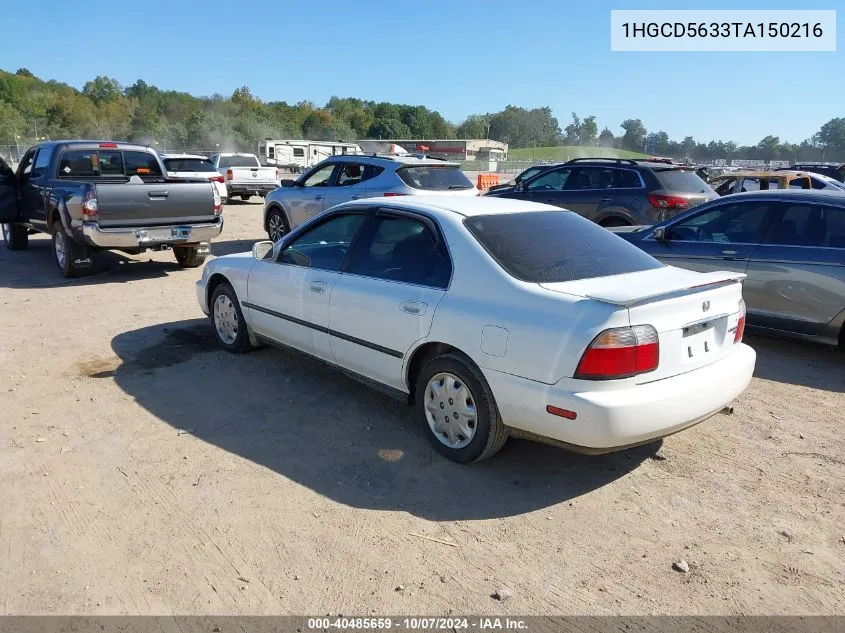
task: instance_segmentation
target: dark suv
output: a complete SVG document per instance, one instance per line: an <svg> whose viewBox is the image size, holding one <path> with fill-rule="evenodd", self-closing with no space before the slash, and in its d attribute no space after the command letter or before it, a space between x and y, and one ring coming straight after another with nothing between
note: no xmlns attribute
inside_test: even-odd
<svg viewBox="0 0 845 633"><path fill-rule="evenodd" d="M699 204L720 196L689 167L657 162L610 158L579 158L541 171L511 188L493 191L486 195L528 200L558 206L575 212L606 227L653 224L670 218Z"/></svg>

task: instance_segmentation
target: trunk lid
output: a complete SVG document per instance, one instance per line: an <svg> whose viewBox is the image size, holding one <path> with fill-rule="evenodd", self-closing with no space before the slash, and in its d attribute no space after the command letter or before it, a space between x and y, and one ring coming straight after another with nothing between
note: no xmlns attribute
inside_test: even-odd
<svg viewBox="0 0 845 633"><path fill-rule="evenodd" d="M632 379L635 383L645 383L680 374L705 366L722 358L735 348L734 333L738 320L744 274L729 272L716 272L703 274L668 266L663 268L613 276L558 283L541 283L540 287L627 308L631 325L651 325L658 331L660 349L659 364L655 371L639 375Z"/></svg>
<svg viewBox="0 0 845 633"><path fill-rule="evenodd" d="M96 192L98 203L98 221L101 226L136 226L191 223L214 221L214 190L211 182L181 182L168 180L164 182L139 184L129 183L96 183Z"/></svg>

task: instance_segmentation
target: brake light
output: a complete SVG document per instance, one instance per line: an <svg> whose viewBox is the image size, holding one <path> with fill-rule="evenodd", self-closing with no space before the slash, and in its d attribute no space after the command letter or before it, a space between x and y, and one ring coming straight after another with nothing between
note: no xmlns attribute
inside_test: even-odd
<svg viewBox="0 0 845 633"><path fill-rule="evenodd" d="M117 148L117 144L115 143L100 143L99 146L101 148Z"/></svg>
<svg viewBox="0 0 845 633"><path fill-rule="evenodd" d="M653 207L661 209L680 209L685 208L689 205L689 201L681 196L663 195L654 194L646 196Z"/></svg>
<svg viewBox="0 0 845 633"><path fill-rule="evenodd" d="M224 177L221 175L216 175L211 177L211 181L215 182L224 183Z"/></svg>
<svg viewBox="0 0 845 633"><path fill-rule="evenodd" d="M389 197L402 196L407 194L396 192L386 192L382 195L385 197Z"/></svg>
<svg viewBox="0 0 845 633"><path fill-rule="evenodd" d="M638 325L638 326L607 329L599 334L586 349L578 365L574 377L579 379L594 380L604 380L625 378L656 370L659 363L659 341L657 332L652 325Z"/></svg>
<svg viewBox="0 0 845 633"><path fill-rule="evenodd" d="M222 200L220 195L216 187L212 184L213 196L213 205L214 215L218 216L222 214Z"/></svg>
<svg viewBox="0 0 845 633"><path fill-rule="evenodd" d="M746 306L744 300L740 300L739 309L739 316L737 324L734 335L734 344L741 342L742 338L743 338L746 321Z"/></svg>
<svg viewBox="0 0 845 633"><path fill-rule="evenodd" d="M96 195L96 189L92 186L88 186L85 191L82 202L82 215L84 221L96 221L98 217L98 201Z"/></svg>
<svg viewBox="0 0 845 633"><path fill-rule="evenodd" d="M232 180L233 178L233 170L231 169L227 169L226 174L226 179L228 180Z"/></svg>

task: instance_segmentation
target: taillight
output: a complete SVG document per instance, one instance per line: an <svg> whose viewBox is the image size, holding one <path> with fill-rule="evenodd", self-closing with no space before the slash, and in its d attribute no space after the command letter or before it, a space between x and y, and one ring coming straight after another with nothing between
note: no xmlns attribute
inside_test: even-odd
<svg viewBox="0 0 845 633"><path fill-rule="evenodd" d="M383 196L385 197L389 197L402 196L407 194L396 192L384 192Z"/></svg>
<svg viewBox="0 0 845 633"><path fill-rule="evenodd" d="M743 337L746 321L746 306L744 300L740 300L739 309L739 316L736 328L734 334L734 343L740 343Z"/></svg>
<svg viewBox="0 0 845 633"><path fill-rule="evenodd" d="M220 183L224 183L224 177L221 175L211 176L211 181Z"/></svg>
<svg viewBox="0 0 845 633"><path fill-rule="evenodd" d="M681 196L663 195L654 194L646 196L653 207L660 209L680 209L685 208L689 205L689 201Z"/></svg>
<svg viewBox="0 0 845 633"><path fill-rule="evenodd" d="M228 180L232 180L233 178L233 171L232 169L228 169L226 172L226 179Z"/></svg>
<svg viewBox="0 0 845 633"><path fill-rule="evenodd" d="M213 203L214 215L218 216L222 214L222 200L220 195L216 187L212 184L213 196Z"/></svg>
<svg viewBox="0 0 845 633"><path fill-rule="evenodd" d="M96 191L93 186L89 186L85 191L82 202L82 215L84 221L96 221L98 216L98 201L96 195Z"/></svg>
<svg viewBox="0 0 845 633"><path fill-rule="evenodd" d="M599 334L592 342L584 353L578 365L574 377L579 379L594 380L603 380L625 378L652 371L658 367L659 359L659 343L658 334L654 327L649 325L638 325L638 326L607 329Z"/></svg>

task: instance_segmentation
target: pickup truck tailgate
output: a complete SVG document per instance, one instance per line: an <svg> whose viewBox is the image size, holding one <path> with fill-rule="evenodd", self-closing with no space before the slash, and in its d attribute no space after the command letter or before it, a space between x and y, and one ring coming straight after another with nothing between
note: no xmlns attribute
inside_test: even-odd
<svg viewBox="0 0 845 633"><path fill-rule="evenodd" d="M96 185L99 224L104 227L113 226L135 226L205 222L214 221L214 194L212 182L167 182L160 183L130 184L118 184L104 183Z"/></svg>
<svg viewBox="0 0 845 633"><path fill-rule="evenodd" d="M231 178L229 178L227 173L226 179L227 183L240 185L269 184L278 184L276 177L276 169L273 167L229 167L225 172L231 172Z"/></svg>

